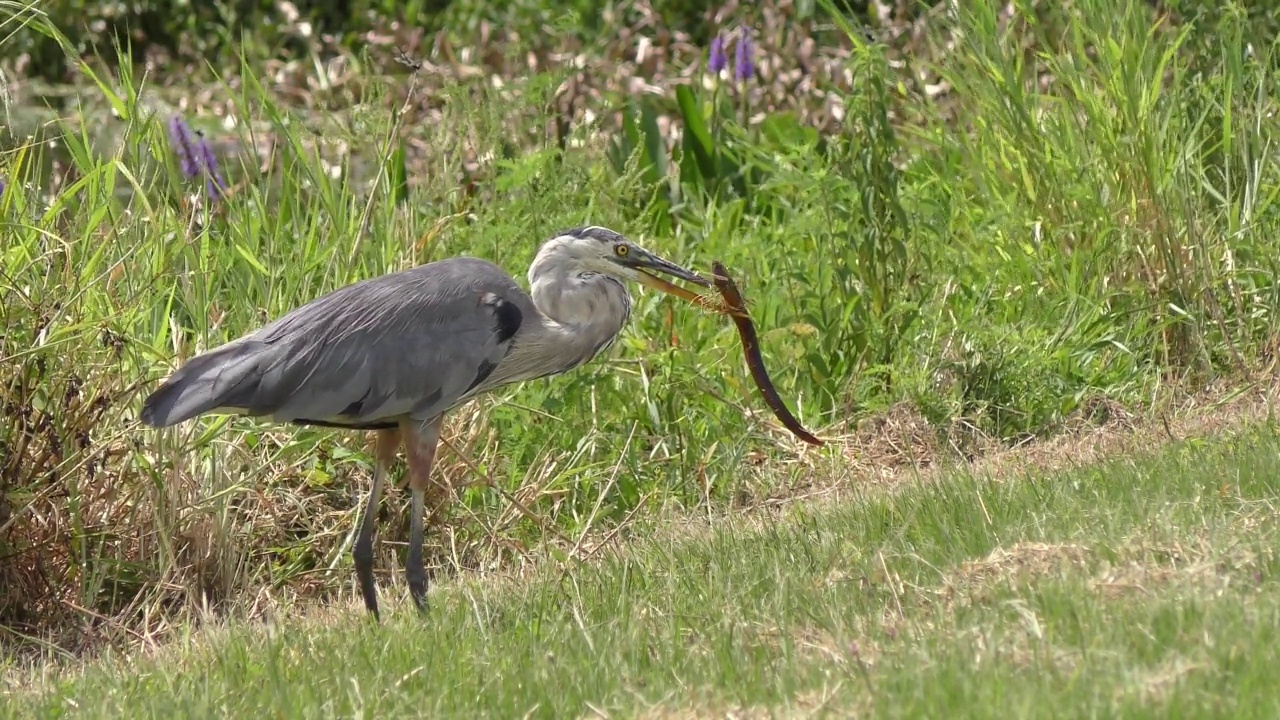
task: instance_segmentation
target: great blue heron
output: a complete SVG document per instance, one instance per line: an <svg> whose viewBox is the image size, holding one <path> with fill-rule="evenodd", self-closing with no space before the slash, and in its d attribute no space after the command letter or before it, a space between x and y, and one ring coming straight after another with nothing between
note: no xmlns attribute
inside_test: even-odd
<svg viewBox="0 0 1280 720"><path fill-rule="evenodd" d="M140 419L151 427L167 427L206 413L239 414L296 424L376 431L374 479L352 552L363 601L376 620L379 616L372 564L376 512L386 476L403 440L407 457L412 508L405 576L416 607L426 610L427 579L423 563L423 527L433 462L445 413L483 393L508 384L563 373L584 364L614 342L630 315L631 301L623 280L634 280L692 301L699 296L650 273L659 272L709 288L710 283L698 274L662 259L608 228L589 226L565 230L543 244L528 271L529 294L498 266L482 259L463 257L441 260L348 285L298 308L254 332L190 359L145 400ZM432 507L442 499L433 491Z"/></svg>

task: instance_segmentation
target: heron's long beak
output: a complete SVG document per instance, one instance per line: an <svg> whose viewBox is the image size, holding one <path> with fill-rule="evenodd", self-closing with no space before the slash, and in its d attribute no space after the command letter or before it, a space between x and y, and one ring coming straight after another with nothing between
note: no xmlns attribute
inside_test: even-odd
<svg viewBox="0 0 1280 720"><path fill-rule="evenodd" d="M655 276L653 272L666 274L708 288L712 287L712 283L696 273L654 255L645 253L642 257L636 258L630 263L631 267L640 271L641 275L657 280L660 284L654 284L641 280L647 284L659 289L664 289L668 287L677 287Z"/></svg>
<svg viewBox="0 0 1280 720"><path fill-rule="evenodd" d="M703 296L686 288L676 285L662 278L640 269L638 278L641 283L665 293L696 303L705 304Z"/></svg>
<svg viewBox="0 0 1280 720"><path fill-rule="evenodd" d="M652 255L648 255L632 262L631 267L638 271L639 282L660 291L699 305L705 308L718 312L725 312L724 307L712 300L688 289L674 284L655 274L660 272L708 288L713 287L711 282L694 272Z"/></svg>

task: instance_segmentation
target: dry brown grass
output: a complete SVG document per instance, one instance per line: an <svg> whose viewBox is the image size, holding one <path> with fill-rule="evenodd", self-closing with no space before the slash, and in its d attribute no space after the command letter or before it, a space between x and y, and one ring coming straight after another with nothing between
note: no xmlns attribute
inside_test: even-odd
<svg viewBox="0 0 1280 720"><path fill-rule="evenodd" d="M1083 566L1090 556L1090 550L1085 546L1066 543L1029 543L1016 543L1009 548L998 547L985 558L967 562L960 566L946 584L970 589L984 587L1007 582L1028 583L1050 574L1062 574Z"/></svg>
<svg viewBox="0 0 1280 720"><path fill-rule="evenodd" d="M895 406L884 416L864 421L857 432L836 442L844 472L826 467L817 477L833 480L823 492L838 496L855 477L860 488L870 482L890 487L906 482L931 479L959 468L994 477L1015 477L1024 471L1053 472L1091 465L1107 459L1148 452L1158 446L1191 438L1209 437L1271 419L1280 397L1274 375L1268 374L1243 387L1224 383L1190 392L1173 391L1147 407L1127 407L1110 400L1094 400L1072 415L1058 434L1008 445L980 434L962 422L940 432L906 405Z"/></svg>
<svg viewBox="0 0 1280 720"><path fill-rule="evenodd" d="M816 450L784 437L778 443L791 451L775 461L757 463L746 485L755 488L754 494L740 496L731 511L734 520L775 517L789 506L841 502L871 489L890 492L906 484L932 481L957 471L967 471L997 479L1017 478L1028 472L1058 472L1127 456L1145 454L1175 441L1216 436L1270 420L1280 399L1279 379L1269 372L1243 388L1225 383L1191 392L1173 392L1147 407L1126 407L1112 401L1093 401L1071 416L1060 433L1011 445L983 436L963 422L943 430L931 424L907 403L897 404L884 413L861 420L852 433L829 439L829 449ZM682 514L664 519L663 525L681 535L701 532L722 518Z"/></svg>
<svg viewBox="0 0 1280 720"><path fill-rule="evenodd" d="M945 576L935 592L947 606L984 604L996 589L1027 589L1046 578L1083 580L1089 591L1100 598L1114 600L1134 596L1154 597L1172 592L1216 596L1237 583L1255 583L1263 566L1271 561L1275 551L1257 552L1252 541L1265 529L1272 529L1280 519L1274 507L1267 507L1236 517L1228 527L1218 529L1213 539L1201 528L1188 539L1163 540L1148 533L1138 534L1114 550L1115 558L1104 557L1088 546L1070 543L1020 543L995 549L984 558L963 563Z"/></svg>
<svg viewBox="0 0 1280 720"><path fill-rule="evenodd" d="M1210 664L1197 658L1190 658L1179 656L1168 659L1153 669L1139 669L1131 673L1125 686L1117 692L1118 700L1126 696L1135 698L1145 705L1149 706L1162 707L1167 700L1170 692L1188 675L1208 669Z"/></svg>

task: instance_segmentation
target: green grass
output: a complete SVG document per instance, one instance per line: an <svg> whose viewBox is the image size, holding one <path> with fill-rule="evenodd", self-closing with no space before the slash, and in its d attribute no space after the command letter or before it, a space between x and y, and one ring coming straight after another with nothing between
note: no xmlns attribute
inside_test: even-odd
<svg viewBox="0 0 1280 720"><path fill-rule="evenodd" d="M0 155L8 186L0 200L0 404L0 613L9 639L78 648L105 640L82 632L91 617L111 640L130 642L121 628L155 630L199 604L241 610L259 595L326 597L350 582L348 541L370 462L360 441L338 433L208 418L164 433L142 430L134 419L141 396L181 361L345 283L458 253L488 257L521 276L539 243L561 228L587 222L611 226L672 260L703 269L718 258L741 277L776 385L804 422L830 436L847 437L861 420L896 405L927 419L943 446L965 451L1055 433L1099 398L1148 408L1189 387L1237 380L1272 357L1280 298L1280 174L1275 153L1274 47L1251 43L1247 18L1236 8L1188 27L1162 24L1145 5L1084 1L1020 11L1010 29L980 8L931 26L928 48L906 53L851 41L820 59L813 87L840 97L844 122L821 135L810 128L832 98L800 93L786 111L765 112L725 87L678 98L670 77L702 56L673 56L655 98L623 98L614 47L603 41L582 50L605 89L578 97L601 122L575 117L564 151L546 132L567 67L511 73L504 84L424 76L405 117L396 114L407 93L403 67L375 54L348 57L352 79L298 96L281 91L251 41L218 88L191 88L136 72L131 63L85 65L76 105L41 130L59 143L20 142ZM547 520L545 526L513 513L504 497L480 485L463 489L452 526L432 536L429 563L443 571L505 564L528 547L607 526L648 505L713 514L805 479L790 461L801 452L762 412L730 324L647 293L638 296L633 321L608 356L570 375L506 390L452 419L448 435L477 468L445 452L440 471L459 484L491 479ZM204 204L200 182L181 178L163 127L178 100L199 106L186 115L216 141L235 192L214 207ZM380 572L397 573L407 524L403 502L392 496L381 524ZM761 51L789 68L806 27L775 37L759 33ZM693 128L670 152L656 152L657 114ZM935 101L923 91L920 73L953 89ZM848 446L836 442L814 462L838 466ZM791 98L784 81L761 80L760 93ZM621 133L608 122L626 107L638 123ZM43 23L14 3L0 5L5 16ZM323 63L317 60L280 73L295 81ZM265 161L230 148L274 148Z"/></svg>
<svg viewBox="0 0 1280 720"><path fill-rule="evenodd" d="M61 675L49 668L41 690L20 690L4 705L13 717L51 717L72 708L77 716L250 717L589 717L598 709L612 717L724 716L728 712L894 717L1275 717L1280 700L1273 678L1280 637L1280 529L1275 502L1280 493L1280 439L1271 427L1256 427L1229 437L1171 445L1157 454L1054 474L998 477L956 474L886 492L870 491L848 503L798 505L781 517L720 518L710 524L648 529L592 563L564 567L544 562L528 578L455 583L434 593L431 617L419 619L401 597L385 627L372 627L354 603L322 617L288 617L266 629L237 622L191 635L149 657L112 657Z"/></svg>

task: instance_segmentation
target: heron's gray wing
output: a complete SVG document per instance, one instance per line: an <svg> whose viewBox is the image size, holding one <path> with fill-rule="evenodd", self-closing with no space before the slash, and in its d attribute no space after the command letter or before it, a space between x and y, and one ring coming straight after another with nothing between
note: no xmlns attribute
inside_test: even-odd
<svg viewBox="0 0 1280 720"><path fill-rule="evenodd" d="M245 341L259 347L255 376L221 404L275 420L350 427L387 427L403 416L426 420L458 404L501 363L526 314L533 312L531 303L512 278L490 262L472 258L444 260L350 285L305 305L261 329Z"/></svg>

